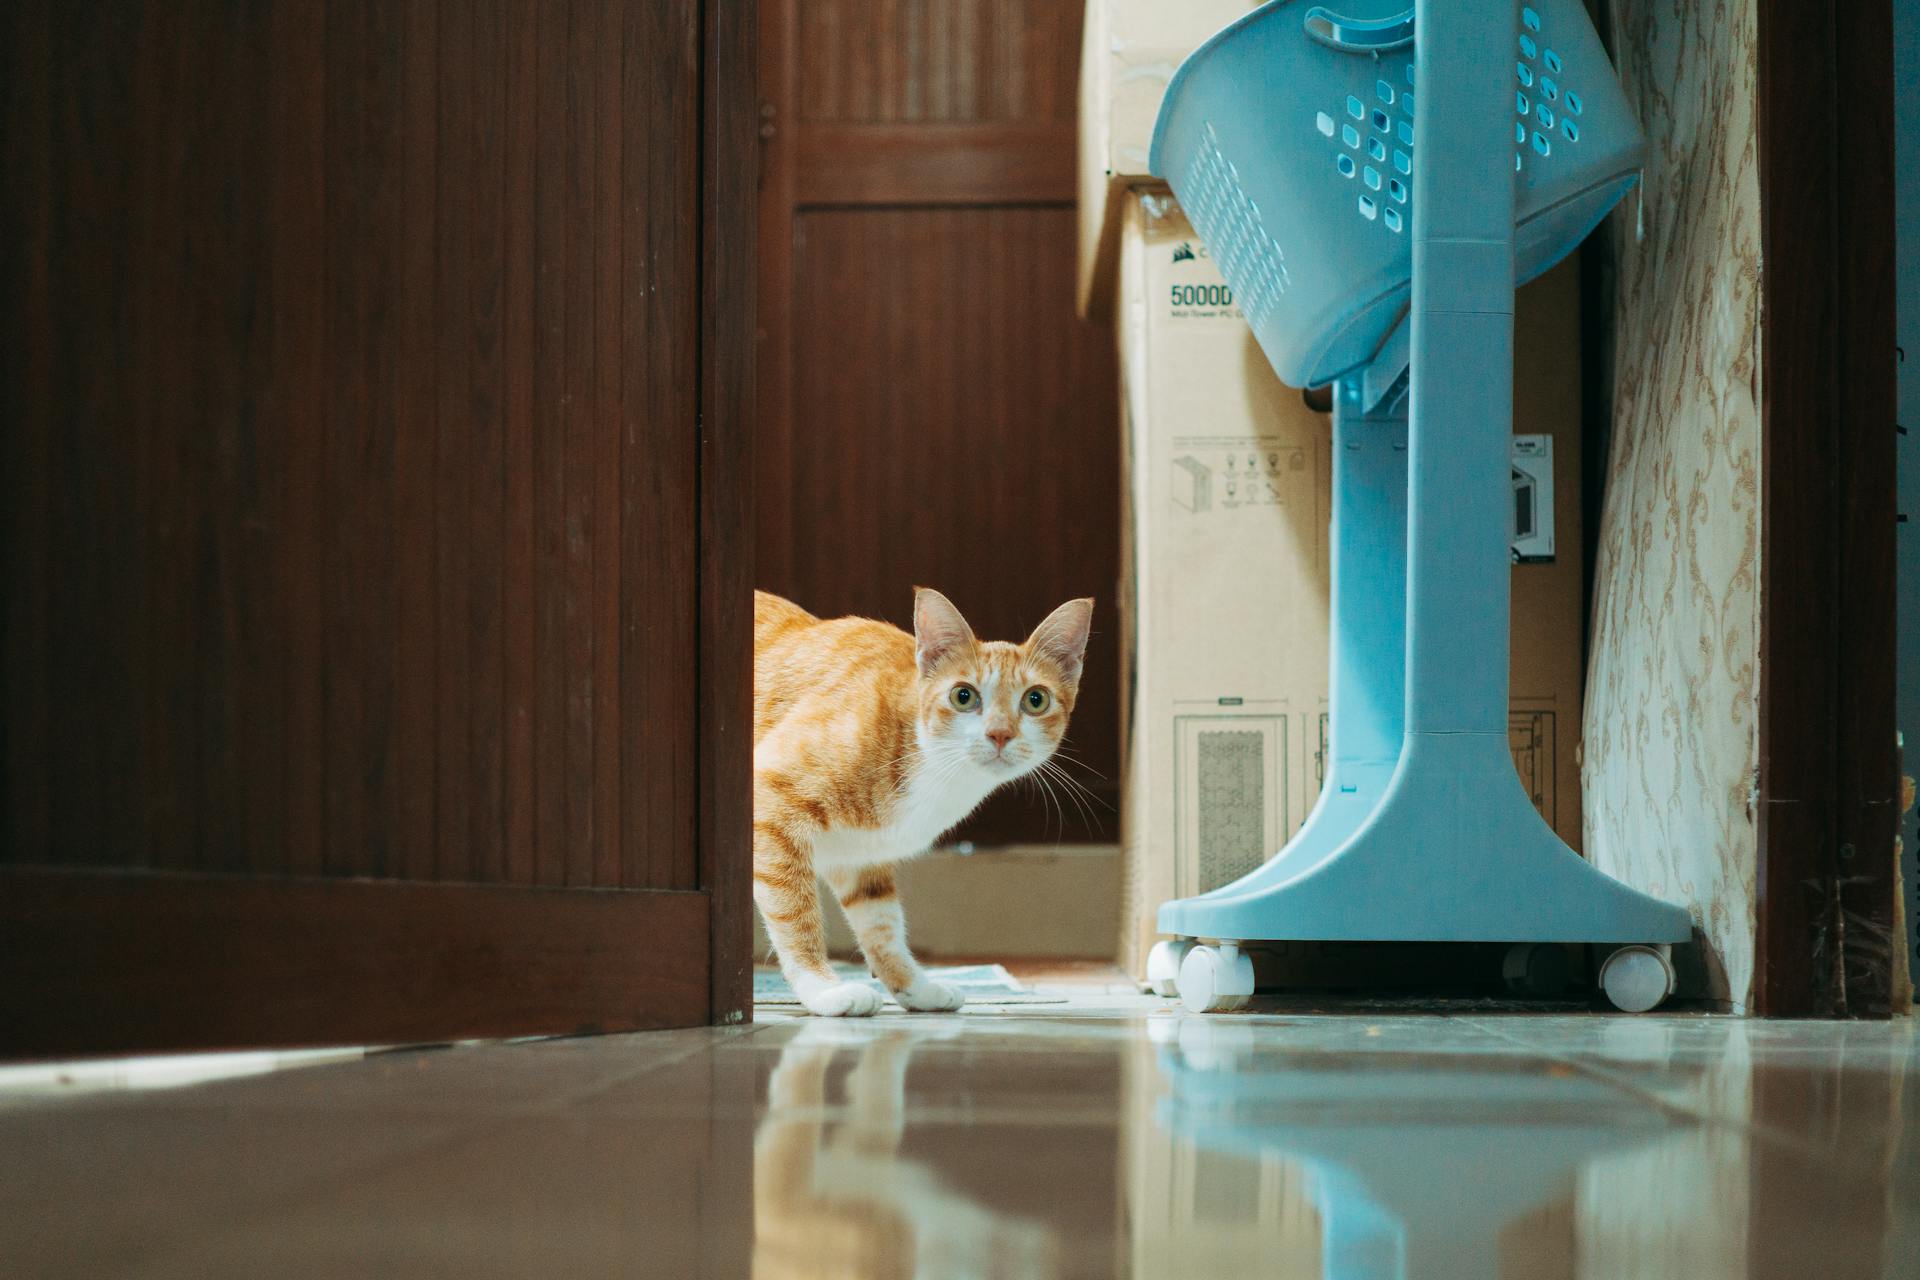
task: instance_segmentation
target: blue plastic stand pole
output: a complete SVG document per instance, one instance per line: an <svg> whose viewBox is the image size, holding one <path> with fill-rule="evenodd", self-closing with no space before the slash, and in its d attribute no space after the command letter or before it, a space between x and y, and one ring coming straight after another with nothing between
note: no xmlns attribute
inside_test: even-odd
<svg viewBox="0 0 1920 1280"><path fill-rule="evenodd" d="M1363 412L1357 381L1339 384L1333 403L1332 513L1330 525L1330 638L1328 764L1322 792L1308 820L1280 852L1249 875L1200 897L1231 897L1289 878L1336 850L1357 831L1383 795L1398 760L1404 732L1404 598L1407 548L1407 422L1403 408Z"/></svg>
<svg viewBox="0 0 1920 1280"><path fill-rule="evenodd" d="M1508 693L1510 574L1508 503L1490 499L1508 486L1511 443L1513 272L1513 157L1508 147L1487 145L1512 129L1513 10L1508 4L1421 0L1416 5L1416 82L1420 97L1414 148L1409 565L1407 596L1408 734L1490 734L1505 756Z"/></svg>
<svg viewBox="0 0 1920 1280"><path fill-rule="evenodd" d="M1323 803L1339 803L1347 796L1364 796L1369 809L1384 791L1400 755L1405 725L1405 618L1392 604L1406 589L1408 544L1407 481L1408 425L1404 411L1364 412L1355 380L1337 384L1334 399L1330 576L1329 770Z"/></svg>

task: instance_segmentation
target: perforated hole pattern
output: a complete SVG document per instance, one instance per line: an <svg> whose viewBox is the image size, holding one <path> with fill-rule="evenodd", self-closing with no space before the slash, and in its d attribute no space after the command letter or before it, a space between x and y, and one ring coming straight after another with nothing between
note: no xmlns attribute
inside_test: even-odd
<svg viewBox="0 0 1920 1280"><path fill-rule="evenodd" d="M1222 154L1214 128L1210 123L1190 162L1184 190L1193 193L1186 212L1211 249L1226 279L1234 282L1242 310L1257 333L1266 325L1290 282L1284 252L1263 226L1257 205L1243 191L1235 168ZM1353 158L1342 153L1342 174L1352 173Z"/></svg>
<svg viewBox="0 0 1920 1280"><path fill-rule="evenodd" d="M1565 73L1563 58L1545 42L1546 36L1540 14L1530 6L1522 8L1516 74L1519 85L1515 97L1515 170L1523 173L1527 164L1549 159L1556 138L1577 144L1581 133L1575 119L1584 110L1580 95L1555 78ZM1380 191L1382 172L1363 159L1384 163L1391 146L1393 169L1402 175L1411 175L1412 162L1415 68L1411 58L1401 65L1407 89L1396 89L1389 79L1377 79L1374 94L1379 106L1371 106L1349 93L1342 106L1348 121L1340 124L1335 163L1342 178L1359 178L1370 191ZM1381 222L1392 233L1402 232L1409 217L1389 207L1383 219L1379 202L1365 193L1356 197L1356 214L1365 220ZM1320 110L1315 117L1316 130L1329 139L1335 138L1335 115ZM1402 206L1409 202L1408 185L1395 178L1386 183L1388 195Z"/></svg>

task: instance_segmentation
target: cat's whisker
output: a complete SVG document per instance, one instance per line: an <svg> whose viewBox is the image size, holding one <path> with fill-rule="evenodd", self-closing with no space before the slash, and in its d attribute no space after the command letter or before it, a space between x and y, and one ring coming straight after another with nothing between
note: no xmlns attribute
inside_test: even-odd
<svg viewBox="0 0 1920 1280"><path fill-rule="evenodd" d="M1090 833L1098 830L1098 822L1091 804L1099 802L1097 797L1081 784L1054 766L1050 771L1050 775L1058 780L1065 786L1067 793L1081 813Z"/></svg>
<svg viewBox="0 0 1920 1280"><path fill-rule="evenodd" d="M1058 777L1090 802L1109 812L1117 812L1114 806L1082 783L1062 770L1057 773Z"/></svg>
<svg viewBox="0 0 1920 1280"><path fill-rule="evenodd" d="M1069 797L1080 811L1090 833L1097 829L1096 818L1086 799L1082 798L1083 794L1090 795L1083 786L1050 761L1045 761L1039 772L1050 779L1057 780L1065 786Z"/></svg>
<svg viewBox="0 0 1920 1280"><path fill-rule="evenodd" d="M1051 805L1056 818L1056 834L1053 841L1057 844L1064 836L1064 811L1060 805L1058 798L1043 772L1036 770L1027 775L1034 779L1041 793Z"/></svg>
<svg viewBox="0 0 1920 1280"><path fill-rule="evenodd" d="M1101 781L1106 782L1112 781L1108 777L1079 757L1066 749L1065 739L1055 749L1051 757L1074 765L1085 770Z"/></svg>

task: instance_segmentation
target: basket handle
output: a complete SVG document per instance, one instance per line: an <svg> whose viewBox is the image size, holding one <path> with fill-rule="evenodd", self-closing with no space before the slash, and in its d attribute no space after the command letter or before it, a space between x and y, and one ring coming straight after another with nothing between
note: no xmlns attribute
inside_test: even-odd
<svg viewBox="0 0 1920 1280"><path fill-rule="evenodd" d="M1375 56L1413 43L1415 31L1414 10L1410 7L1400 14L1378 19L1359 19L1344 17L1323 5L1317 5L1308 12L1304 20L1305 32L1312 38L1338 51Z"/></svg>

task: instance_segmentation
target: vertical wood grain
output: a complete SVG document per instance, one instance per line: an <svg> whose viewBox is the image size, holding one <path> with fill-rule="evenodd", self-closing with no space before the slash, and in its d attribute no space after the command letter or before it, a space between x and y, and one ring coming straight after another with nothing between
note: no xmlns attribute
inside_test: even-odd
<svg viewBox="0 0 1920 1280"><path fill-rule="evenodd" d="M392 451L393 519L405 533L392 539L394 579L393 822L397 874L412 879L434 879L436 867L435 833L447 816L436 805L436 776L446 755L442 724L436 724L436 682L451 663L447 642L461 633L447 631L435 610L437 585L443 581L435 555L445 549L445 523L455 505L435 462L459 427L443 418L436 393L451 371L440 365L446 354L434 340L442 322L435 295L443 274L435 252L452 230L441 206L437 4L427 0L407 4L400 34L402 97L400 178L402 229L398 283L400 358L394 389L397 404Z"/></svg>
<svg viewBox="0 0 1920 1280"><path fill-rule="evenodd" d="M1842 430L1837 541L1844 566L1839 599L1837 806L1842 934L1839 945L1848 1012L1856 1016L1889 1017L1893 998L1892 948L1906 945L1895 925L1895 903L1900 891L1898 861L1890 856L1899 828L1900 762L1897 744L1895 629L1886 622L1897 615L1897 467L1895 430L1897 420L1895 158L1891 129L1845 127L1855 121L1890 121L1894 113L1892 8L1888 0L1833 7L1838 167L1846 177L1836 188L1841 237L1833 247L1843 316L1836 419Z"/></svg>
<svg viewBox="0 0 1920 1280"><path fill-rule="evenodd" d="M970 123L1027 119L1071 119L1074 113L1081 5L1063 0L780 0L771 6L791 13L799 47L807 52L797 68L799 118L825 123Z"/></svg>
<svg viewBox="0 0 1920 1280"><path fill-rule="evenodd" d="M156 128L183 133L191 92L162 99L161 86L180 80L189 38L179 13L158 12L145 30L131 14L120 13L107 32L71 29L71 44L57 55L63 65L82 56L79 50L105 34L105 56L81 78L109 78L120 61L116 40L134 40L126 99L81 84L69 118L79 122L87 111L107 111L65 142L68 162L77 172L125 174L128 185L113 191L68 189L74 208L94 214L72 220L117 241L109 211L125 208L128 226L124 245L76 240L62 270L87 262L127 305L125 320L85 307L59 307L56 327L73 336L88 331L138 389L131 405L111 405L96 397L113 395L120 379L111 373L84 400L82 431L100 430L97 438L61 433L104 466L131 452L149 483L131 486L130 514L141 545L131 562L116 528L125 517L120 510L102 512L93 547L62 539L61 545L114 567L61 621L78 624L68 633L54 632L55 653L80 664L106 656L131 640L111 631L112 608L144 588L138 611L146 626L128 659L142 693L152 749L141 763L143 847L129 852L145 865L163 868L192 865L200 846L195 804L201 727L193 683L199 639L193 627L191 545L198 502L189 456L195 441L181 438L168 414L194 394L191 363L170 357L169 347L194 350L192 301L175 291L194 212L180 207L185 149L113 154L122 143L110 114L151 100ZM112 847L94 817L113 810L85 799L109 794L117 768L93 774L110 756L91 750L87 763L53 765L75 820L68 822L76 861L111 859ZM91 700L110 687L107 669L57 671L55 686L75 691L62 716L70 733L99 733L112 712ZM92 492L68 491L69 507L100 501L122 486ZM115 444L117 419L127 417L132 450ZM75 562L55 572L66 583L87 570ZM131 272L130 261L166 264L159 272ZM64 353L63 366L81 358L78 341ZM115 575L130 571L135 581L115 583Z"/></svg>
<svg viewBox="0 0 1920 1280"><path fill-rule="evenodd" d="M195 720L191 599L153 600L155 576L164 570L181 581L196 503L176 491L163 502L136 492L135 478L150 471L178 476L182 451L155 428L190 389L151 337L166 285L138 269L146 249L174 262L182 241L164 222L170 205L180 198L177 163L141 153L115 123L167 70L182 45L172 31L146 29L138 14L120 13L91 28L67 7L55 6L51 29L51 174L55 201L46 320L51 336L47 531L49 708L45 771L52 821L49 838L64 858L78 864L191 859L198 830L191 807L197 781L193 754L175 748L138 761L122 728L127 718L145 718L150 726ZM100 291L73 304L66 279L82 263L98 274ZM149 200L120 226L110 218L144 184ZM70 75L65 68L91 44L105 55ZM85 537L68 536L77 511L92 512ZM119 622L131 612L145 619L144 635ZM187 317L173 317L176 338L188 338ZM78 579L92 587L76 596L66 586ZM69 371L88 366L91 376L76 382ZM178 124L178 106L163 124Z"/></svg>
<svg viewBox="0 0 1920 1280"><path fill-rule="evenodd" d="M623 572L620 602L621 883L692 886L698 882L696 851L681 835L696 818L696 773L690 769L659 770L646 765L653 753L684 761L695 756L693 726L672 710L687 693L683 673L696 663L696 616L663 614L658 601L683 598L697 589L698 436L643 433L646 421L689 419L699 412L697 379L700 359L698 301L686 278L700 247L699 142L700 13L697 5L683 1L626 10L622 79L629 145L622 151L624 189L679 194L644 205L627 199L621 231L626 302L621 312L620 392L625 408L619 459L619 524Z"/></svg>
<svg viewBox="0 0 1920 1280"><path fill-rule="evenodd" d="M593 477L596 437L593 404L595 346L593 289L598 252L593 215L594 153L598 123L592 66L599 35L596 20L600 6L592 0L574 0L566 6L567 35L564 97L567 132L564 160L565 253L562 280L564 374L562 383L561 492L563 539L562 631L563 675L564 868L561 883L590 886L594 881L594 689Z"/></svg>
<svg viewBox="0 0 1920 1280"><path fill-rule="evenodd" d="M755 450L758 583L791 581L788 552L793 540L793 490L787 478L791 462L792 417L789 404L793 379L793 254L799 227L795 219L795 153L802 122L798 89L800 49L808 27L801 14L814 11L783 0L769 0L759 6L759 83L761 120L760 177L756 238L759 271ZM824 61L831 55L809 48L809 59Z"/></svg>
<svg viewBox="0 0 1920 1280"><path fill-rule="evenodd" d="M566 112L568 5L556 4L539 7L535 83L535 112L534 439L534 653L538 656L534 689L535 882L547 884L566 883L566 678L569 665L565 654L566 544L565 518L566 330L564 309L566 277L566 140L570 121Z"/></svg>
<svg viewBox="0 0 1920 1280"><path fill-rule="evenodd" d="M276 302L271 273L273 250L280 232L270 217L275 192L272 111L277 93L260 72L276 56L276 33L270 14L255 14L236 24L235 39L226 52L234 100L233 141L227 161L246 178L230 208L234 224L230 270L247 278L246 287L222 298L219 333L237 354L228 391L234 428L223 464L237 486L235 505L216 522L229 531L237 580L231 611L212 593L229 629L235 671L222 712L231 728L231 770L224 783L238 798L237 828L230 849L208 849L230 869L282 873L288 869L288 781L285 770L270 766L286 758L289 722L285 693L288 665L288 634L281 530L286 527L285 439L264 403L278 354L272 310ZM202 125L215 133L227 124L227 108L215 99L202 108Z"/></svg>
<svg viewBox="0 0 1920 1280"><path fill-rule="evenodd" d="M453 198L471 201L471 235L466 263L454 259L451 269L471 272L469 313L456 319L469 344L472 378L461 403L470 422L466 536L474 550L463 624L470 637L470 758L466 788L471 801L468 863L473 879L494 884L510 878L507 851L507 723L506 639L509 629L507 496L505 299L507 288L508 223L505 172L509 106L504 0L480 0L470 11L471 128L464 140L472 155L466 183L449 187ZM448 146L459 147L463 138L450 134ZM459 119L457 99L447 114Z"/></svg>
<svg viewBox="0 0 1920 1280"><path fill-rule="evenodd" d="M709 1022L724 1024L750 1019L752 982L751 865L752 588L754 555L752 461L754 405L757 70L757 17L753 0L708 0L703 14L699 357L699 416L698 739L697 743L699 884L711 896Z"/></svg>
<svg viewBox="0 0 1920 1280"><path fill-rule="evenodd" d="M505 342L505 457L506 479L503 589L506 787L502 805L507 873L510 882L528 884L538 880L539 789L535 732L537 700L534 656L539 650L536 538L536 367L540 348L535 311L538 269L538 211L535 194L537 172L538 6L515 4L506 25L506 138L501 190L505 211L503 330Z"/></svg>
<svg viewBox="0 0 1920 1280"><path fill-rule="evenodd" d="M395 407L393 395L397 255L401 189L396 151L398 33L387 5L330 6L328 13L327 215L329 372L337 380L326 430L326 592L325 607L328 873L383 876L393 873L391 814L395 784L392 735L395 580L393 558Z"/></svg>
<svg viewBox="0 0 1920 1280"><path fill-rule="evenodd" d="M621 6L602 7L590 50L591 92L601 133L593 152L593 239L600 255L593 288L593 318L592 599L591 729L593 842L591 884L616 888L622 884L621 768L623 737L620 730L621 523L620 498L625 433L621 401L622 305L627 279L624 233L624 149L629 136L623 91L625 16Z"/></svg>
<svg viewBox="0 0 1920 1280"><path fill-rule="evenodd" d="M273 337L263 419L282 424L282 494L284 522L279 560L286 654L284 740L281 757L285 804L285 870L296 875L318 875L325 867L325 652L323 640L323 498L325 410L316 390L327 372L325 308L326 251L324 210L326 65L314 52L325 46L325 14L316 7L281 5L271 10L272 50L265 72L282 91L270 95L269 172L273 174L266 218L273 235L267 312Z"/></svg>
<svg viewBox="0 0 1920 1280"><path fill-rule="evenodd" d="M442 126L437 157L438 200L434 375L437 382L437 433L434 489L438 497L434 586L438 648L435 740L438 755L435 785L436 879L474 878L475 828L472 791L474 706L478 698L473 668L476 568L499 557L499 548L472 538L473 479L479 442L473 393L475 336L473 295L477 284L498 268L478 262L473 251L477 177L474 132L476 68L471 5L456 3L441 6L439 114Z"/></svg>
<svg viewBox="0 0 1920 1280"><path fill-rule="evenodd" d="M699 879L697 743L703 27L700 3L342 0L316 6L9 6L4 17L5 295L5 525L3 859L16 862L614 887L694 887Z"/></svg>
<svg viewBox="0 0 1920 1280"><path fill-rule="evenodd" d="M1850 129L1855 112L1890 112L1892 86L1885 0L1847 11L1764 0L1758 7L1759 137L1763 257L1762 474L1756 1001L1760 1012L1776 1016L1887 1016L1891 975L1887 950L1897 874L1890 853L1896 827L1892 649L1894 506L1892 455L1895 398L1889 150L1884 131Z"/></svg>
<svg viewBox="0 0 1920 1280"><path fill-rule="evenodd" d="M51 770L47 755L50 713L49 566L53 358L50 316L50 272L52 205L52 0L24 0L0 13L5 51L0 78L0 156L15 196L0 202L0 295L15 301L0 311L0 413L13 426L0 434L0 532L0 616L6 620L0 658L0 744L4 744L5 808L0 811L0 843L16 850L52 849Z"/></svg>

